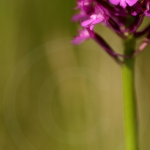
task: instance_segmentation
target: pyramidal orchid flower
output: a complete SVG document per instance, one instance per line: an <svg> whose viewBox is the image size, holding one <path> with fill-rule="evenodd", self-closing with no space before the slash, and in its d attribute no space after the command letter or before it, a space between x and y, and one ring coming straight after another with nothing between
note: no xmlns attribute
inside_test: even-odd
<svg viewBox="0 0 150 150"><path fill-rule="evenodd" d="M138 33L139 31L137 31L140 26L142 23L145 16L150 18L150 0L77 0L77 5L74 9L79 11L79 13L75 14L71 19L75 22L79 22L82 28L82 29L79 30L79 35L74 37L74 40L72 40L73 45L74 44L79 44L86 40L91 38L91 36L88 31L92 31L96 35L99 35L94 30L95 25L102 24L114 31L117 35L124 39L125 39L131 35L135 35L136 37L140 37L144 34L146 34L147 33L141 31ZM95 40L100 46L104 47L98 42L100 41L93 38L91 39ZM149 34L150 30L148 27L147 34L148 32ZM107 41L101 40L105 43ZM118 55L118 57L122 56L123 55ZM126 57L128 56L123 56Z"/></svg>

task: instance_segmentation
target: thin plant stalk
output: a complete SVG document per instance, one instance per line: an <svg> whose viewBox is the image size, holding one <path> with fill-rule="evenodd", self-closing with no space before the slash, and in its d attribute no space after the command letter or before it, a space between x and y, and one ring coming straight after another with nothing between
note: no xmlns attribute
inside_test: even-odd
<svg viewBox="0 0 150 150"><path fill-rule="evenodd" d="M124 63L122 67L122 71L123 87L123 98L124 112L124 116L125 134L125 140L126 150L137 150L139 149L138 142L138 138L137 119L137 111L136 106L135 87L135 77L134 73L135 69L135 61L133 57L129 58L125 58L124 60ZM127 55L132 55L135 49L135 40L133 36L129 36L124 42L124 54Z"/></svg>

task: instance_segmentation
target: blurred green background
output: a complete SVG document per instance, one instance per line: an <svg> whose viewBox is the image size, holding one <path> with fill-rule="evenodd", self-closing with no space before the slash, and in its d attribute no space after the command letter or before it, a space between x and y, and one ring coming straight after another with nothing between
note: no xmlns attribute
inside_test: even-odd
<svg viewBox="0 0 150 150"><path fill-rule="evenodd" d="M75 1L59 0L52 1L48 0L1 0L0 3L0 95L1 102L0 113L0 149L3 150L93 150L123 150L124 148L123 108L122 104L121 73L120 67L94 42L90 40L78 46L74 46L70 44L72 37L77 34L77 24L71 23L71 18L74 13L73 8L75 5ZM148 47L136 60L136 86L138 113L139 114L140 144L141 150L146 150L150 149L150 91L150 52ZM112 46L118 52L122 53L122 44L120 39L111 31L105 27L97 25L96 29ZM145 23L150 22L146 18Z"/></svg>

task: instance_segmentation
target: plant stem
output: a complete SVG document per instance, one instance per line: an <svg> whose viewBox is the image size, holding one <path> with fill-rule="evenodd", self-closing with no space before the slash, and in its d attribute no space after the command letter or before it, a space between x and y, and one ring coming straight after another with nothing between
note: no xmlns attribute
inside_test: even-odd
<svg viewBox="0 0 150 150"><path fill-rule="evenodd" d="M124 115L125 133L126 150L138 150L138 135L137 122L137 118L136 105L135 94L134 73L134 66L135 62L133 57L129 58L125 58L124 60L124 63L122 67L123 85L123 91ZM135 49L135 40L133 36L130 36L125 40L124 45L124 54L127 55L132 55Z"/></svg>

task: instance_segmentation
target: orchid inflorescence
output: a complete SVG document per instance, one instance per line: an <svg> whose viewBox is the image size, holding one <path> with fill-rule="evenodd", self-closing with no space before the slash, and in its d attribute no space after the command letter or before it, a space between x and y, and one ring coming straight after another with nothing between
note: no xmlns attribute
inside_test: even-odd
<svg viewBox="0 0 150 150"><path fill-rule="evenodd" d="M125 39L132 35L136 38L140 37L146 34L146 37L141 44L138 49L134 52L133 56L144 49L149 43L150 39L150 24L142 31L137 31L137 30L142 23L144 17L150 17L150 0L97 0L77 0L77 6L73 9L78 9L79 13L73 16L72 20L76 22L77 21L79 21L82 27L83 28L79 30L79 35L74 37L72 41L73 44L79 44L88 39L92 39L96 41L109 55L113 56L113 58L118 59L119 56L125 57L129 57L131 56L120 55L122 54L117 54L101 36L97 33L94 30L95 25L101 23L106 26L110 28L118 35L122 38Z"/></svg>

